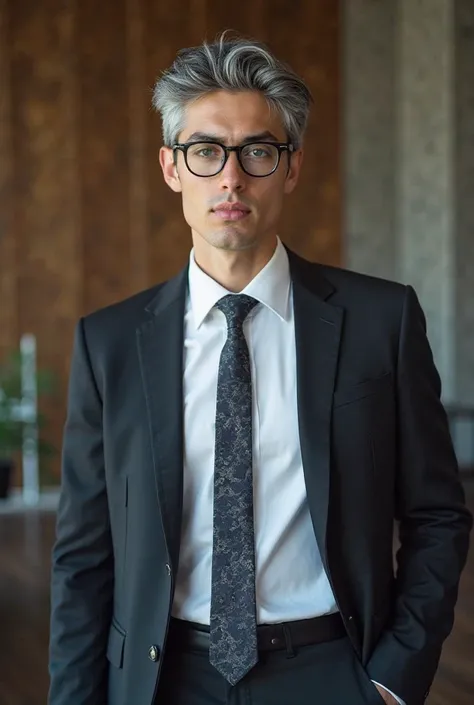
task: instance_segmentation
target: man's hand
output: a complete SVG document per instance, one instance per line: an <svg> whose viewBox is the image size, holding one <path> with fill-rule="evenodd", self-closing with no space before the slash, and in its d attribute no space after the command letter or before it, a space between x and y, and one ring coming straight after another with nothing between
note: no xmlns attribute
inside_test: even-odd
<svg viewBox="0 0 474 705"><path fill-rule="evenodd" d="M374 684L382 698L386 704L387 705L399 705L396 699L386 690L382 687L376 684Z"/></svg>

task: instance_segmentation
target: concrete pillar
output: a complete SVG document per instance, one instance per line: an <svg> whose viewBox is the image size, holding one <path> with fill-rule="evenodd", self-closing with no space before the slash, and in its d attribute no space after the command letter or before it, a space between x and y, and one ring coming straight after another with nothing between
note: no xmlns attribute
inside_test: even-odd
<svg viewBox="0 0 474 705"><path fill-rule="evenodd" d="M455 288L456 334L456 369L457 373L456 396L459 403L474 406L474 4L472 0L457 0L455 7L456 110L455 175L456 192L455 196L456 224L455 259L456 265Z"/></svg>
<svg viewBox="0 0 474 705"><path fill-rule="evenodd" d="M443 384L443 400L474 405L474 3L470 0L390 0L383 2L368 0L345 0L343 15L343 121L345 210L344 217L344 265L352 269L409 283L415 287L427 316L428 334Z"/></svg>
<svg viewBox="0 0 474 705"><path fill-rule="evenodd" d="M456 275L454 162L455 130L454 9L452 0L399 0L396 57L398 72L396 96L398 130L396 139L398 144L397 179L395 192L399 249L399 279L415 286L426 313L429 336L443 383L444 400L454 400L456 389L456 360L455 279Z"/></svg>
<svg viewBox="0 0 474 705"><path fill-rule="evenodd" d="M397 244L395 234L395 205L394 196L396 165L395 140L395 24L397 0L378 2L371 0L347 0L343 5L343 57L343 92L344 196L343 236L345 264L348 268L388 278L396 277Z"/></svg>

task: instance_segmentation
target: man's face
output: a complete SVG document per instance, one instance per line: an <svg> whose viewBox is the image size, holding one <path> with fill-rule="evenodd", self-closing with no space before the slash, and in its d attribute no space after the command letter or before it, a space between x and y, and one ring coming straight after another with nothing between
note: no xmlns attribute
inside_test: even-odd
<svg viewBox="0 0 474 705"><path fill-rule="evenodd" d="M195 246L209 246L220 249L238 251L257 247L275 239L284 194L292 191L296 185L302 159L302 150L293 153L288 172L288 152L283 152L277 170L271 175L259 178L248 175L240 168L235 151L231 153L223 170L215 176L199 177L190 172L186 166L183 152L178 150L177 163L175 167L172 149L163 147L160 152L160 160L165 180L173 191L182 193L184 217L191 228ZM218 91L207 95L187 107L185 126L178 139L179 143L192 142L213 139L227 146L237 146L249 141L288 142L280 117L276 112L271 110L263 96L255 91L233 93L225 91ZM233 212L218 210L223 203L241 204L242 210Z"/></svg>

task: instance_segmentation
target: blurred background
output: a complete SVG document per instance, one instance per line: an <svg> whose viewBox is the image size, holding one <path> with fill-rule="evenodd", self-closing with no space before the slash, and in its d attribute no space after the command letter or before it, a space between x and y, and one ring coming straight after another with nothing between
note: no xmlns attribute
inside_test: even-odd
<svg viewBox="0 0 474 705"><path fill-rule="evenodd" d="M0 581L0 705L41 705L46 702L50 556L60 476L60 452L73 331L79 317L174 275L186 262L192 242L181 212L180 198L163 183L157 155L161 144L161 121L151 108L152 85L180 48L200 43L228 27L264 41L306 79L315 99L305 145L306 156L300 186L288 200L280 235L289 246L307 258L413 284L427 315L429 336L443 384L443 394L470 506L474 508L474 11L474 0L241 0L237 3L208 0L0 0L0 391L0 497ZM462 582L454 632L447 642L429 704L471 705L474 693L474 559L471 554Z"/></svg>

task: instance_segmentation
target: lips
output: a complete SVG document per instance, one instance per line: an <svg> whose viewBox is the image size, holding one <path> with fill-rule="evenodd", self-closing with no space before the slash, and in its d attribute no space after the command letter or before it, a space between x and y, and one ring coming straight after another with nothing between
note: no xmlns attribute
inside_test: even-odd
<svg viewBox="0 0 474 705"><path fill-rule="evenodd" d="M234 203L227 203L218 205L213 211L216 217L222 220L230 221L234 222L246 218L250 212L250 209L242 203L238 202Z"/></svg>
<svg viewBox="0 0 474 705"><path fill-rule="evenodd" d="M238 203L227 204L223 204L219 205L214 208L214 212L230 212L234 211L247 213L251 210L242 203L238 202Z"/></svg>
<svg viewBox="0 0 474 705"><path fill-rule="evenodd" d="M220 209L214 211L214 215L218 218L225 221L235 221L242 220L249 215L249 210L230 209Z"/></svg>

